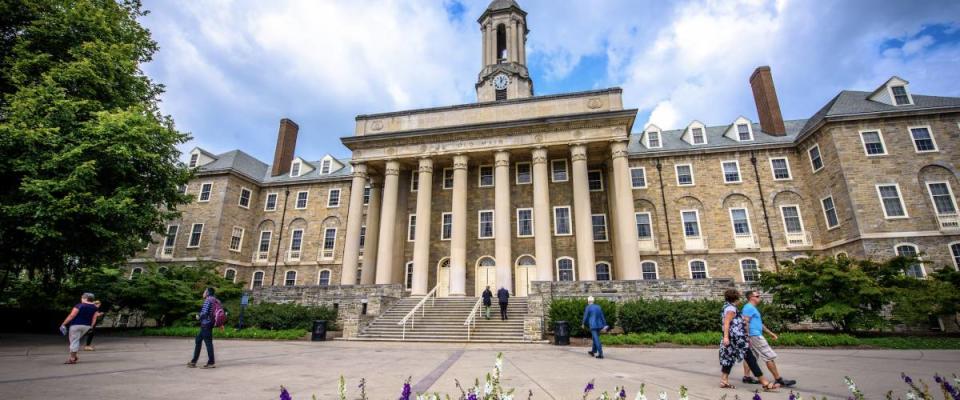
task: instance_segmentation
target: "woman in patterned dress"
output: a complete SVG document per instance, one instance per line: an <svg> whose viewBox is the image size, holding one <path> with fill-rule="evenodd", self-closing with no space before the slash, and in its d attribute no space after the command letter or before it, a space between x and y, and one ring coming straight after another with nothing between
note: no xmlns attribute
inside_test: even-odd
<svg viewBox="0 0 960 400"><path fill-rule="evenodd" d="M775 390L780 385L767 381L762 375L762 370L750 350L746 335L746 326L741 316L738 306L740 298L739 292L734 289L729 289L724 292L725 302L722 312L722 324L723 338L720 345L719 354L721 369L721 388L736 388L729 381L729 375L732 368L737 362L746 361L750 369L759 380L765 391Z"/></svg>

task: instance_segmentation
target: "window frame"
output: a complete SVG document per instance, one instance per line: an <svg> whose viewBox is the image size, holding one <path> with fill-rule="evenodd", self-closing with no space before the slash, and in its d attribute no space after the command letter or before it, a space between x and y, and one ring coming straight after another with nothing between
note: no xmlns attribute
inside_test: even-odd
<svg viewBox="0 0 960 400"><path fill-rule="evenodd" d="M324 227L323 231L323 235L321 239L319 257L317 257L321 260L331 260L335 259L336 254L337 244L339 229L336 227ZM327 232L333 230L332 242L331 246L327 249L326 242ZM325 252L329 252L330 256L326 256Z"/></svg>
<svg viewBox="0 0 960 400"><path fill-rule="evenodd" d="M562 206L556 206L552 207L553 225L553 236L572 236L573 234L572 208L568 205L564 205ZM568 233L558 233L557 227L558 227L557 220L558 222L557 214L557 210L566 208L567 212L567 221Z"/></svg>
<svg viewBox="0 0 960 400"><path fill-rule="evenodd" d="M685 239L688 238L694 239L703 238L702 228L700 225L701 221L699 217L699 209L680 209L681 217L681 228L683 232L683 236ZM693 212L696 217L697 231L697 236L691 236L687 234L685 225L686 223L683 218L684 213L688 213L689 212Z"/></svg>
<svg viewBox="0 0 960 400"><path fill-rule="evenodd" d="M797 212L797 217L799 220L800 227L801 229L800 234L805 234L806 232L799 204L781 204L779 207L781 217L781 221L783 225L784 233L789 234L797 234L794 232L789 232L786 222L785 215L783 209L787 207L794 207Z"/></svg>
<svg viewBox="0 0 960 400"><path fill-rule="evenodd" d="M659 280L659 266L657 262L653 260L642 260L639 264L641 271L641 280ZM647 263L651 263L654 267L654 272L655 278L651 279L647 279L644 272L643 267Z"/></svg>
<svg viewBox="0 0 960 400"><path fill-rule="evenodd" d="M588 170L587 176L588 182L588 192L600 192L604 191L604 180L603 171L599 169ZM600 186L597 190L590 187L591 182L590 175L594 173L599 175L599 179L598 181Z"/></svg>
<svg viewBox="0 0 960 400"><path fill-rule="evenodd" d="M676 178L677 186L687 187L696 185L694 171L692 163L683 163L681 164L675 164L674 166ZM681 174L680 175L679 168L683 166L689 167L690 183L686 184L680 182L680 178Z"/></svg>
<svg viewBox="0 0 960 400"><path fill-rule="evenodd" d="M947 244L948 253L950 257L953 262L954 266L957 271L960 271L960 241L954 241ZM958 253L954 254L953 250L954 245L958 247Z"/></svg>
<svg viewBox="0 0 960 400"><path fill-rule="evenodd" d="M862 147L864 151L865 156L869 157L873 157L888 156L888 150L881 129L864 129L859 131L859 136L861 140ZM864 135L867 133L876 133L878 136L879 142L882 148L882 152L873 154L870 153Z"/></svg>
<svg viewBox="0 0 960 400"><path fill-rule="evenodd" d="M920 154L929 153L936 153L940 151L939 146L936 141L931 125L914 125L912 126L908 126L907 128L911 141L916 153ZM913 132L914 129L926 129L934 148L935 149L929 150L920 150L917 145Z"/></svg>
<svg viewBox="0 0 960 400"><path fill-rule="evenodd" d="M957 201L949 181L926 181L925 185L927 189L929 197L933 206L933 210L936 216L949 216L956 215L960 214L960 208L958 208ZM954 212L951 214L941 214L937 208L936 202L930 186L934 184L943 184L946 186L948 194L954 209Z"/></svg>
<svg viewBox="0 0 960 400"><path fill-rule="evenodd" d="M817 173L825 168L825 163L823 159L823 154L820 148L818 143L817 143L807 148L807 155L812 169L812 173ZM817 151L817 159L820 163L820 167L817 168L812 157L811 152L815 147Z"/></svg>
<svg viewBox="0 0 960 400"><path fill-rule="evenodd" d="M574 258L567 256L563 256L555 259L555 274L557 282L576 282L577 280L576 262L575 262ZM559 270L561 260L569 260L571 267L571 280L567 281L565 280L561 280L560 269Z"/></svg>
<svg viewBox="0 0 960 400"><path fill-rule="evenodd" d="M332 171L332 161L328 158L322 160L320 169L319 174L322 175L327 175L331 173Z"/></svg>
<svg viewBox="0 0 960 400"><path fill-rule="evenodd" d="M417 217L416 213L409 213L407 221L408 225L407 226L407 233L406 242L415 242L416 222Z"/></svg>
<svg viewBox="0 0 960 400"><path fill-rule="evenodd" d="M298 261L302 259L304 241L305 235L304 237L305 228L295 228L290 230L290 237L288 246L288 250L286 258L287 261ZM299 245L297 251L293 248L295 241L294 239L296 231L300 233ZM299 252L298 257L291 257L291 252L295 251Z"/></svg>
<svg viewBox="0 0 960 400"><path fill-rule="evenodd" d="M405 291L412 291L412 277L414 270L414 261L409 261L404 264L404 268L403 275L404 279L403 286Z"/></svg>
<svg viewBox="0 0 960 400"><path fill-rule="evenodd" d="M249 209L252 201L252 191L245 187L241 186L238 201L238 206L245 209ZM245 192L247 195L247 204L245 205L243 204L244 194Z"/></svg>
<svg viewBox="0 0 960 400"><path fill-rule="evenodd" d="M330 286L330 285L332 281L332 270L328 268L323 268L319 270L318 269L317 280L317 285L320 286ZM327 280L327 284L322 284L321 282L322 274L327 271L328 275Z"/></svg>
<svg viewBox="0 0 960 400"><path fill-rule="evenodd" d="M550 162L550 173L551 183L557 183L568 182L570 178L569 166L566 159L551 159ZM556 172L556 164L563 163L563 168L564 180L556 179L557 170Z"/></svg>
<svg viewBox="0 0 960 400"><path fill-rule="evenodd" d="M792 170L790 166L788 157L770 157L769 162L771 167L771 171L772 177L774 181L788 181L793 180ZM774 160L784 160L786 168L788 177L786 178L776 178L776 168L774 164Z"/></svg>
<svg viewBox="0 0 960 400"><path fill-rule="evenodd" d="M228 280L232 283L236 283L237 270L233 268L225 268L224 271L223 277ZM228 279L227 276L228 272L231 272L229 271L233 271L234 275L233 275L232 279Z"/></svg>
<svg viewBox="0 0 960 400"><path fill-rule="evenodd" d="M257 239L256 246L256 250L253 255L254 262L260 261L258 257L260 253L266 253L267 257L262 260L266 263L269 259L270 254L270 250L272 246L272 236L273 230L260 230ZM268 233L267 244L267 248L265 251L261 250L263 242L264 233Z"/></svg>
<svg viewBox="0 0 960 400"><path fill-rule="evenodd" d="M228 245L228 250L233 252L242 253L243 240L245 233L245 228L237 226L232 226L231 232L230 241ZM233 232L236 228L240 230L240 234L237 247L235 250L232 246L234 237Z"/></svg>
<svg viewBox="0 0 960 400"><path fill-rule="evenodd" d="M265 212L269 212L276 211L278 203L279 197L279 192L268 192L265 198L264 209ZM272 195L273 199L273 203L274 203L272 208L268 208L269 202Z"/></svg>
<svg viewBox="0 0 960 400"><path fill-rule="evenodd" d="M742 282L759 282L759 275L761 271L761 267L758 259L751 257L745 257L738 260L738 266L740 270L741 274L741 278ZM745 277L744 261L753 261L756 268L757 279L747 281Z"/></svg>
<svg viewBox="0 0 960 400"><path fill-rule="evenodd" d="M361 196L362 196L362 205L364 206L368 206L370 202L372 195L372 188L370 184L366 184L363 189Z"/></svg>
<svg viewBox="0 0 960 400"><path fill-rule="evenodd" d="M284 287L295 287L297 282L298 275L298 271L294 270L286 270L284 273ZM293 274L293 284L288 286L287 282L291 280L288 275L292 272Z"/></svg>
<svg viewBox="0 0 960 400"><path fill-rule="evenodd" d="M921 276L914 278L918 279L922 279L926 278L928 274L926 272L923 263L923 259L920 255L920 248L917 244L910 242L899 242L894 245L894 252L895 256L902 256L899 251L900 247L908 246L914 248L915 258L919 261L918 263L921 274Z"/></svg>
<svg viewBox="0 0 960 400"><path fill-rule="evenodd" d="M821 210L822 210L825 219L825 223L828 231L834 229L838 228L842 223L839 217L839 214L837 210L837 206L835 201L831 194L820 199ZM836 220L836 224L832 226L830 224L830 220L827 213L827 208L825 207L824 200L830 199L834 216Z"/></svg>
<svg viewBox="0 0 960 400"><path fill-rule="evenodd" d="M696 258L697 259L692 259L688 261L688 271L690 275L690 279L710 279L709 268L706 259ZM694 278L694 272L692 269L692 264L695 262L699 262L703 263L704 269L704 278Z"/></svg>
<svg viewBox="0 0 960 400"><path fill-rule="evenodd" d="M303 210L308 208L309 202L309 191L298 191L296 195L295 200L294 208L298 210ZM300 194L303 193L307 195L304 198L304 203L303 207L300 207L299 204Z"/></svg>
<svg viewBox="0 0 960 400"><path fill-rule="evenodd" d="M478 210L477 213L478 220L477 221L477 225L478 229L477 234L477 239L482 240L495 239L496 233L495 218L495 214L494 210ZM490 218L489 222L490 228L490 236L483 236L483 214L489 214Z"/></svg>
<svg viewBox="0 0 960 400"><path fill-rule="evenodd" d="M534 212L533 208L518 208L515 210L516 220L516 238L525 238L534 237L535 228L534 223ZM521 229L521 222L520 211L529 211L530 219L529 217L530 234L522 234Z"/></svg>
<svg viewBox="0 0 960 400"><path fill-rule="evenodd" d="M415 193L418 191L419 187L419 171L415 169L410 171L411 172L410 185L410 191L411 193Z"/></svg>
<svg viewBox="0 0 960 400"><path fill-rule="evenodd" d="M611 263L607 261L597 261L594 266L595 272L595 276L597 281L610 281L614 280L613 271ZM598 269L599 265L605 265L607 269L607 274L609 279L600 279L599 277L600 275Z"/></svg>
<svg viewBox="0 0 960 400"><path fill-rule="evenodd" d="M654 228L652 218L652 212L646 211L642 211L638 212L635 212L634 225L636 232L636 236L638 241L645 240L653 240L655 235L654 234ZM648 237L640 237L639 224L637 221L637 217L642 214L646 214L648 220L650 236Z"/></svg>
<svg viewBox="0 0 960 400"><path fill-rule="evenodd" d="M888 85L887 89L893 106L897 107L902 106L915 105L910 92L905 84L899 85ZM898 104L896 97L896 94L894 90L895 87L903 88L904 94L907 98L908 102L904 104Z"/></svg>
<svg viewBox="0 0 960 400"><path fill-rule="evenodd" d="M265 271L261 270L255 270L251 276L250 289L251 290L258 288L262 288L263 287L263 283L265 276ZM257 281L256 277L257 277L258 272L260 275L259 286L256 285Z"/></svg>
<svg viewBox="0 0 960 400"><path fill-rule="evenodd" d="M594 242L609 242L609 233L607 215L603 213L596 213L591 215L591 232ZM595 233L596 233L595 229L594 220L592 220L596 217L603 217L603 239L601 240L597 239Z"/></svg>
<svg viewBox="0 0 960 400"><path fill-rule="evenodd" d="M734 123L734 127L737 135L737 141L739 142L754 141L755 138L752 129L752 123L747 122L745 123ZM741 133L739 129L740 126L747 126L747 133L749 137L748 139L744 139L741 137Z"/></svg>
<svg viewBox="0 0 960 400"><path fill-rule="evenodd" d="M877 195L883 212L884 218L888 220L895 219L908 219L909 215L903 195L898 183L884 183L875 185ZM897 200L903 212L903 215L889 216L881 191L881 187L888 187L892 186L896 189L897 195Z"/></svg>
<svg viewBox="0 0 960 400"><path fill-rule="evenodd" d="M199 162L199 153L197 152L193 152L195 153L192 153L188 163L188 168L195 168L198 166Z"/></svg>
<svg viewBox="0 0 960 400"><path fill-rule="evenodd" d="M188 238L188 242L186 248L190 249L193 248L199 248L202 242L202 237L203 233L204 223L195 223L191 225L190 235ZM192 244L193 240L193 236L197 226L200 226L200 230L198 238L196 244Z"/></svg>
<svg viewBox="0 0 960 400"><path fill-rule="evenodd" d="M730 218L731 224L731 229L734 237L739 235L743 236L752 235L754 234L752 227L752 222L750 216L749 211L747 207L728 207L728 214ZM744 234L738 234L736 231L736 222L734 218L733 211L735 210L743 210L745 215L746 219L747 228L748 232Z"/></svg>
<svg viewBox="0 0 960 400"><path fill-rule="evenodd" d="M291 166L289 174L290 177L298 177L302 175L302 161L298 159L296 159L291 162ZM294 174L295 169L296 170L296 174Z"/></svg>
<svg viewBox="0 0 960 400"><path fill-rule="evenodd" d="M168 224L165 232L163 238L163 243L161 247L161 252L163 252L163 249L168 249L166 248L174 249L176 245L176 240L179 233L179 224ZM175 227L172 238L170 238L170 227ZM173 241L169 246L168 241Z"/></svg>
<svg viewBox="0 0 960 400"><path fill-rule="evenodd" d="M657 149L662 148L662 132L655 130L646 131L644 139L645 144L648 149ZM657 145L653 147L650 143L650 135L655 133Z"/></svg>
<svg viewBox="0 0 960 400"><path fill-rule="evenodd" d="M328 191L328 196L327 200L326 208L339 208L341 204L341 200L342 190L341 188L329 188ZM332 200L336 198L336 205L331 205ZM336 197L333 196L334 191L336 191Z"/></svg>
<svg viewBox="0 0 960 400"><path fill-rule="evenodd" d="M452 240L453 216L453 212L441 212L441 218L440 241L448 241ZM444 233L444 229L445 221L449 215L450 223L450 235L445 237Z"/></svg>
<svg viewBox="0 0 960 400"><path fill-rule="evenodd" d="M493 165L479 165L477 168L477 180L478 188L485 188L494 187L496 183L495 169ZM484 175L483 173L484 169L489 169L490 175L489 173L490 183L485 185L483 182Z"/></svg>
<svg viewBox="0 0 960 400"><path fill-rule="evenodd" d="M698 145L707 145L707 139L705 130L705 126L696 126L690 128L690 135L691 145L697 146ZM700 136L702 140L699 144L696 139L697 137L695 131L699 129L700 131Z"/></svg>
<svg viewBox="0 0 960 400"><path fill-rule="evenodd" d="M203 182L200 186L200 191L198 192L197 201L198 203L203 202L203 203L210 202L212 197L213 182ZM204 192L204 187L209 187L208 191ZM206 199L203 198L204 194L206 194Z"/></svg>
<svg viewBox="0 0 960 400"><path fill-rule="evenodd" d="M738 184L743 182L743 177L740 169L739 160L733 159L735 160L721 160L721 173L724 184ZM736 181L727 181L727 174L724 168L727 163L734 163L735 167L736 167L737 179Z"/></svg>
<svg viewBox="0 0 960 400"><path fill-rule="evenodd" d="M443 168L441 174L441 186L442 190L452 190L454 186L455 177L454 176L454 168ZM449 170L450 178L449 180L450 184L449 188L447 185L447 176Z"/></svg>
<svg viewBox="0 0 960 400"><path fill-rule="evenodd" d="M532 184L533 179L532 162L517 162L514 164L515 182L516 185L527 185ZM527 165L527 172L526 174L528 178L526 182L522 182L520 179L521 174L520 171L520 165Z"/></svg>
<svg viewBox="0 0 960 400"><path fill-rule="evenodd" d="M630 174L631 188L634 189L644 189L648 188L648 186L645 171L645 167L629 167ZM643 182L643 186L634 186L634 171L639 169Z"/></svg>
<svg viewBox="0 0 960 400"><path fill-rule="evenodd" d="M137 277L142 276L145 270L141 267L135 267L133 268L132 268L129 275L128 280L132 280L136 278Z"/></svg>

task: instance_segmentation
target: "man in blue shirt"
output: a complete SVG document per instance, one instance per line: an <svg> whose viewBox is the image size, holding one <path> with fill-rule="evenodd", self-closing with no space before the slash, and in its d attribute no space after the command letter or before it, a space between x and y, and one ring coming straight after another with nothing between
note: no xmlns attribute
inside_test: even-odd
<svg viewBox="0 0 960 400"><path fill-rule="evenodd" d="M775 361L777 355L773 350L763 335L766 331L774 341L779 338L775 333L766 328L762 321L762 317L757 307L761 300L759 292L755 291L746 291L747 303L743 306L742 313L743 319L748 325L749 345L751 350L758 360L764 361L776 382L782 386L789 387L796 384L796 380L786 380L781 377L776 366ZM747 382L749 374L745 372L744 381Z"/></svg>
<svg viewBox="0 0 960 400"><path fill-rule="evenodd" d="M604 358L602 347L599 336L600 332L609 328L605 320L603 312L599 305L594 304L595 298L591 296L587 299L588 304L585 310L581 327L590 329L593 342L592 349L587 353L599 359Z"/></svg>

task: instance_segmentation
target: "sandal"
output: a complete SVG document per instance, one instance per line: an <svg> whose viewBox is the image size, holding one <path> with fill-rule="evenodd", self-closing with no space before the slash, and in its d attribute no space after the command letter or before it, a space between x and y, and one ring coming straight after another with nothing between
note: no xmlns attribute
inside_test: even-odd
<svg viewBox="0 0 960 400"><path fill-rule="evenodd" d="M762 388L764 392L778 392L778 390L781 386L779 384L771 382L766 385L763 385Z"/></svg>
<svg viewBox="0 0 960 400"><path fill-rule="evenodd" d="M78 360L76 359L68 359L68 360L63 363L66 364L77 364L78 362Z"/></svg>
<svg viewBox="0 0 960 400"><path fill-rule="evenodd" d="M733 385L729 383L721 382L720 387L720 388L725 389L735 389L737 388Z"/></svg>

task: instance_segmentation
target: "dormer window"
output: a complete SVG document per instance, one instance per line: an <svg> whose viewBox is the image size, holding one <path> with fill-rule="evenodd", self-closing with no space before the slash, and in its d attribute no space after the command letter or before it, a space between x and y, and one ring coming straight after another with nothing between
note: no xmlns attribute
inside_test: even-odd
<svg viewBox="0 0 960 400"><path fill-rule="evenodd" d="M292 164L290 172L290 176L293 177L297 177L300 175L301 163L299 160L295 160Z"/></svg>
<svg viewBox="0 0 960 400"><path fill-rule="evenodd" d="M656 131L648 131L647 134L647 148L660 148L661 146L660 136L660 132Z"/></svg>
<svg viewBox="0 0 960 400"><path fill-rule="evenodd" d="M704 129L700 127L691 129L692 139L692 143L696 145L698 144L702 144L706 143L704 133Z"/></svg>
<svg viewBox="0 0 960 400"><path fill-rule="evenodd" d="M331 160L330 159L326 159L322 161L321 167L320 174L325 175L330 173L331 164Z"/></svg>
<svg viewBox="0 0 960 400"><path fill-rule="evenodd" d="M198 162L199 154L200 153L193 153L191 156L189 164L189 167L192 168L196 167Z"/></svg>
<svg viewBox="0 0 960 400"><path fill-rule="evenodd" d="M911 105L910 97L907 93L905 86L899 85L897 86L891 86L891 91L894 97L895 105Z"/></svg>
<svg viewBox="0 0 960 400"><path fill-rule="evenodd" d="M737 124L738 137L740 141L748 141L753 140L751 130L749 124Z"/></svg>

